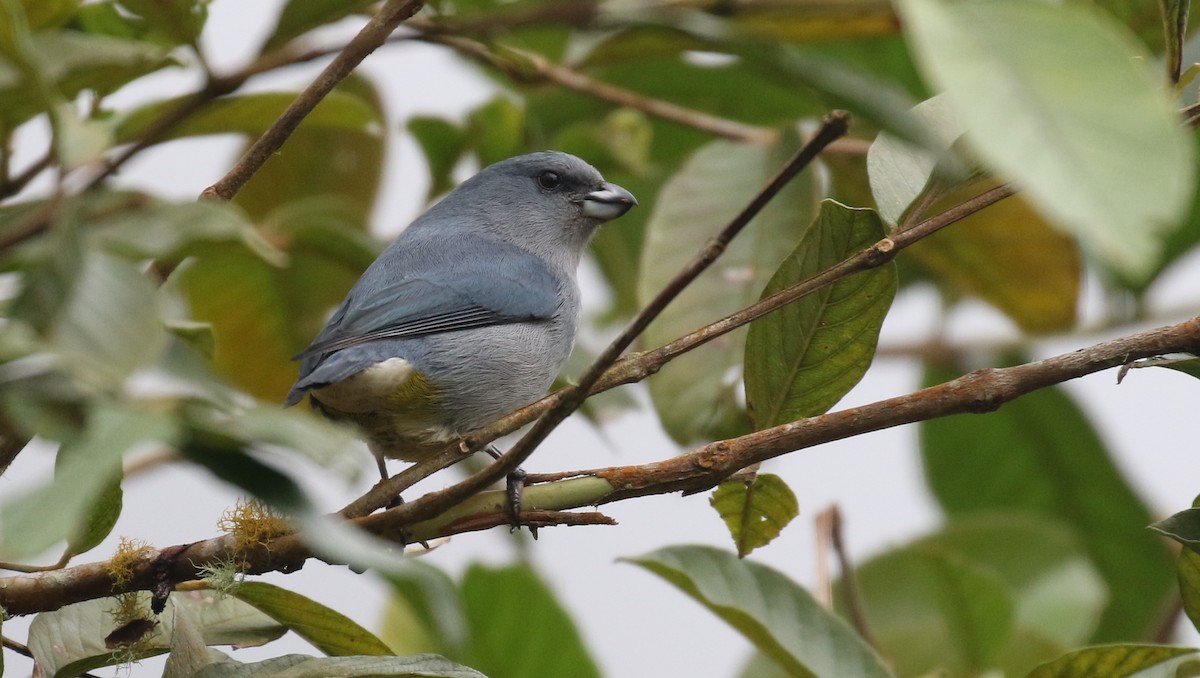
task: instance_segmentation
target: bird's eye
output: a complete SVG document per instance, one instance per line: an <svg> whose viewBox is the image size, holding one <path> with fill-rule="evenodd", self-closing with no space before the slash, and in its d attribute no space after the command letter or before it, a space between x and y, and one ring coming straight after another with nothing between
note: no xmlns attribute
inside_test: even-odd
<svg viewBox="0 0 1200 678"><path fill-rule="evenodd" d="M540 187L546 190L556 190L561 184L561 179L558 173L548 170L540 173L537 177L537 181Z"/></svg>

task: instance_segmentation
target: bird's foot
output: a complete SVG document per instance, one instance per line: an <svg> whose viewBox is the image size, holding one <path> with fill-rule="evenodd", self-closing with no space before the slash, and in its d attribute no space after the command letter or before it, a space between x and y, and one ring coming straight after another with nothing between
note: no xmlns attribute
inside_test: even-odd
<svg viewBox="0 0 1200 678"><path fill-rule="evenodd" d="M527 474L522 468L518 467L511 472L506 478L506 489L507 507L511 524L510 532L518 530L521 526L520 517L523 490L525 485ZM489 445L484 451L495 460L499 459L502 453L493 445ZM537 539L537 527L527 526L533 539Z"/></svg>

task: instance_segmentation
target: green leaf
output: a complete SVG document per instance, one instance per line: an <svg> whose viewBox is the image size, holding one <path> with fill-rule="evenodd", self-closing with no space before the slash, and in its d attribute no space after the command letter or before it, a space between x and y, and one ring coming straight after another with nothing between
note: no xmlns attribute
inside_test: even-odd
<svg viewBox="0 0 1200 678"><path fill-rule="evenodd" d="M467 639L467 630L462 603L455 583L439 569L414 559L404 559L402 566L384 575L393 588L381 633L382 638L401 655L430 651L452 657L461 655Z"/></svg>
<svg viewBox="0 0 1200 678"><path fill-rule="evenodd" d="M482 166L486 166L515 155L519 150L522 139L525 119L524 108L506 96L499 96L471 112L468 119L467 132L468 143L474 150Z"/></svg>
<svg viewBox="0 0 1200 678"><path fill-rule="evenodd" d="M855 573L871 632L881 652L887 656L899 675L921 675L941 669L952 675L975 675L994 665L1012 632L1015 600L996 574L950 551L928 544L918 544L891 551L862 564Z"/></svg>
<svg viewBox="0 0 1200 678"><path fill-rule="evenodd" d="M1074 651L1040 666L1028 674L1027 678L1090 678L1098 675L1107 678L1124 678L1177 657L1194 653L1196 649L1175 647L1125 644L1086 648Z"/></svg>
<svg viewBox="0 0 1200 678"><path fill-rule="evenodd" d="M66 22L79 7L81 0L20 0L26 15L26 19L30 27L36 30L57 27Z"/></svg>
<svg viewBox="0 0 1200 678"><path fill-rule="evenodd" d="M197 626L189 611L182 606L176 606L173 611L174 626L170 638L169 654L165 663L162 678L189 678L197 671L211 663L229 659L226 655L209 649L204 641L203 630Z"/></svg>
<svg viewBox="0 0 1200 678"><path fill-rule="evenodd" d="M441 118L420 116L415 116L407 121L407 129L421 147L427 162L431 181L427 196L428 200L447 192L453 188L453 170L466 148L465 132L452 123Z"/></svg>
<svg viewBox="0 0 1200 678"><path fill-rule="evenodd" d="M173 275L170 284L180 290L189 303L193 320L210 323L213 329L215 371L238 386L267 401L280 402L296 378L296 368L290 357L309 344L327 318L329 308L338 303L377 253L377 245L347 225L343 214L310 206L306 214L288 210L280 215L276 234L287 242L288 266L280 269L240 246L211 247Z"/></svg>
<svg viewBox="0 0 1200 678"><path fill-rule="evenodd" d="M240 438L237 431L229 431L226 427L227 422L200 407L191 407L186 412L186 429L178 448L185 457L212 473L216 477L240 488L286 514L304 514L312 508L307 496L296 480L285 472L253 456L250 452L259 441Z"/></svg>
<svg viewBox="0 0 1200 678"><path fill-rule="evenodd" d="M799 513L798 500L788 485L778 476L771 474L756 474L751 482L734 479L722 483L714 490L710 503L726 524L736 545L739 557L744 557L757 548L771 542Z"/></svg>
<svg viewBox="0 0 1200 678"><path fill-rule="evenodd" d="M915 199L926 191L938 165L938 156L886 131L881 131L871 145L867 155L867 170L872 194L879 209L879 215L887 224L895 225L900 223ZM942 94L920 103L912 109L912 115L926 125L940 144L940 151L949 152L957 139L963 134L962 127Z"/></svg>
<svg viewBox="0 0 1200 678"><path fill-rule="evenodd" d="M112 614L117 604L111 599L98 599L66 606L58 610L38 614L30 624L28 644L40 668L51 678L65 678L98 668L169 652L176 619L175 606L185 608L189 619L200 631L207 645L259 646L276 639L287 629L244 602L209 591L170 594L164 613L157 618L155 627L135 646L129 649L132 656L114 657L113 650L105 646L105 638L116 626ZM149 593L139 594L148 613Z"/></svg>
<svg viewBox="0 0 1200 678"><path fill-rule="evenodd" d="M192 678L372 678L392 677L399 678L487 678L484 674L436 655L420 655L409 657L313 657L302 655L286 655L255 663L237 664L233 662L211 665L194 674Z"/></svg>
<svg viewBox="0 0 1200 678"><path fill-rule="evenodd" d="M1097 434L1078 407L1060 388L1046 388L1022 397L987 415L958 415L921 423L919 431L926 476L933 494L950 516L961 516L980 511L1014 510L1055 517L1072 526L1083 540L1090 557L1108 584L1111 600L1092 639L1095 643L1145 637L1161 624L1161 610L1172 589L1172 564L1164 543L1144 528L1152 521L1150 513L1117 470ZM925 383L941 383L957 374L945 370L929 372Z"/></svg>
<svg viewBox="0 0 1200 678"><path fill-rule="evenodd" d="M356 655L389 656L394 655L390 648L370 632L346 616L307 597L265 582L240 582L228 592L233 596L253 606L296 633L328 656L351 656Z"/></svg>
<svg viewBox="0 0 1200 678"><path fill-rule="evenodd" d="M1192 191L1192 150L1157 76L1149 69L1150 55L1101 12L1083 3L1054 4L1031 0L952 2L945 0L904 0L898 5L923 71L947 91L947 100L960 119L973 149L988 163L1022 189L1034 206L1062 229L1079 237L1086 250L1127 279L1142 280L1152 271L1165 234L1181 216Z"/></svg>
<svg viewBox="0 0 1200 678"><path fill-rule="evenodd" d="M265 92L224 97L215 100L171 129L167 134L155 139L154 143L189 137L230 133L257 136L266 131L298 96L298 92ZM379 137L379 115L370 102L359 96L336 90L327 95L303 121L305 131L344 132L357 132ZM116 139L118 143L130 143L141 140L159 120L187 102L190 97L179 97L153 102L124 114L116 124Z"/></svg>
<svg viewBox="0 0 1200 678"><path fill-rule="evenodd" d="M0 534L0 559L11 560L37 555L58 541L74 537L83 543L95 535L89 530L90 513L104 503L106 495L110 496L114 478L119 478L123 453L144 443L171 444L175 437L173 422L165 416L128 408L106 401L97 401L90 409L86 426L80 438L70 443L73 448L58 467L53 482L9 496L0 509L0 522L4 527Z"/></svg>
<svg viewBox="0 0 1200 678"><path fill-rule="evenodd" d="M356 11L363 10L373 3L369 0L289 0L282 9L274 31L260 50L265 53L281 47L292 39L320 26L337 21Z"/></svg>
<svg viewBox="0 0 1200 678"><path fill-rule="evenodd" d="M66 554L72 556L87 552L99 545L111 532L121 514L123 506L123 492L121 484L122 477L119 472L117 477L101 490L92 506L85 508L82 513L83 521L75 531L68 535ZM64 451L69 447L65 445L60 449L58 459L62 459Z"/></svg>
<svg viewBox="0 0 1200 678"><path fill-rule="evenodd" d="M1021 193L992 205L916 243L907 251L922 268L926 269L952 298L962 295L976 296L995 306L1026 332L1041 333L1067 330L1075 325L1083 268L1080 252L1074 239L1056 230L1029 205ZM988 180L950 192L930 209L930 213L937 213L963 202L992 187L996 183Z"/></svg>
<svg viewBox="0 0 1200 678"><path fill-rule="evenodd" d="M1179 587L1184 611L1194 627L1200 630L1200 555L1191 549L1182 549L1177 557L1176 564Z"/></svg>
<svg viewBox="0 0 1200 678"><path fill-rule="evenodd" d="M336 122L351 124L331 126L303 121L277 154L271 157L238 194L234 202L245 210L257 222L264 222L280 208L307 202L311 207L317 198L335 201L358 230L364 231L378 194L386 148L382 138L388 124L377 89L369 80L359 76L351 76L341 82L326 100L337 93L339 102L345 96L357 98L361 105L336 104L332 116ZM362 125L364 113L369 113L374 119Z"/></svg>
<svg viewBox="0 0 1200 678"><path fill-rule="evenodd" d="M529 566L512 566L497 568L474 565L467 570L461 584L461 595L470 639L461 661L480 670L491 678L556 678L567 675L581 678L598 677L600 673L573 622L544 581Z"/></svg>
<svg viewBox="0 0 1200 678"><path fill-rule="evenodd" d="M785 148L714 141L697 152L663 185L648 219L637 293L643 305L654 296L756 193L785 162ZM721 258L673 301L643 335L647 346L659 346L753 303L790 249L808 229L816 209L815 176L809 171L788 185L733 242ZM740 403L740 381L736 374L742 365L745 332L735 331L671 361L649 382L651 396L665 430L682 445L698 439L727 437L745 429L745 419Z"/></svg>
<svg viewBox="0 0 1200 678"><path fill-rule="evenodd" d="M1174 540L1194 551L1200 549L1200 508L1193 507L1176 513L1166 518L1149 525L1150 529Z"/></svg>
<svg viewBox="0 0 1200 678"><path fill-rule="evenodd" d="M1090 637L1108 600L1106 584L1088 557L1085 546L1068 524L1044 517L1017 513L993 513L954 518L940 532L920 540L919 545L955 554L997 576L1015 599L1012 645L1030 645L1036 636L1058 648L1078 646ZM1019 675L1031 668L1027 665L1022 667L1005 666L1010 675L1019 667ZM1060 653L1036 659L1042 662Z"/></svg>
<svg viewBox="0 0 1200 678"><path fill-rule="evenodd" d="M745 358L745 383L748 408L754 427L759 430L826 412L858 382L871 364L882 324L898 286L895 265L890 263L856 274L825 287L751 324L747 339ZM761 296L767 297L804 280L852 256L883 238L885 233L877 215L872 210L848 208L830 200L823 202L817 219L771 279Z"/></svg>
<svg viewBox="0 0 1200 678"><path fill-rule="evenodd" d="M166 336L160 322L154 284L132 263L101 250L91 250L84 253L81 270L61 310L48 331L49 340L87 380L99 384L116 385L136 369L156 359L164 349Z"/></svg>
<svg viewBox="0 0 1200 678"><path fill-rule="evenodd" d="M707 546L676 546L661 549L639 557L626 559L666 579L736 629L760 650L786 670L788 675L826 677L854 676L862 678L893 676L877 654L840 618L821 607L807 591L776 570L748 560L740 560L733 554Z"/></svg>
<svg viewBox="0 0 1200 678"><path fill-rule="evenodd" d="M118 0L122 7L127 11L145 20L154 35L169 45L184 44L195 47L207 18L207 7L210 0Z"/></svg>
<svg viewBox="0 0 1200 678"><path fill-rule="evenodd" d="M65 30L39 32L30 37L31 55L45 79L66 100L71 100L84 90L92 90L101 95L107 95L127 83L170 64L166 49L150 43ZM6 76L7 64L0 58L0 118L14 126L47 109L39 96L28 83Z"/></svg>

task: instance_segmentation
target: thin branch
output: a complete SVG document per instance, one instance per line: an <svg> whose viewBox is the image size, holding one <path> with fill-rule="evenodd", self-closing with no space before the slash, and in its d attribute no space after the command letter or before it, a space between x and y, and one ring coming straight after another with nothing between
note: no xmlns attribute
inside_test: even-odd
<svg viewBox="0 0 1200 678"><path fill-rule="evenodd" d="M273 124L246 152L233 168L217 182L203 191L200 197L231 200L269 158L274 155L301 122L335 86L348 76L369 54L383 44L396 27L416 13L424 4L422 0L387 0L379 11L339 53L321 73L296 99Z"/></svg>
<svg viewBox="0 0 1200 678"><path fill-rule="evenodd" d="M604 373L676 296L718 259L732 240L768 203L792 179L815 159L827 144L847 133L849 115L836 110L828 116L817 133L730 223L726 225L635 317L578 379L577 384L563 389L561 397L510 450L493 463L464 480L442 491L427 494L413 502L402 505L393 510L401 512L409 520L416 520L416 516L435 516L515 470L552 431L583 402ZM464 449L476 450L489 441L470 435L464 443Z"/></svg>
<svg viewBox="0 0 1200 678"><path fill-rule="evenodd" d="M38 160L33 163L19 174L8 179L0 184L0 199L7 198L20 192L34 178L52 165L54 158L54 152L52 148Z"/></svg>
<svg viewBox="0 0 1200 678"><path fill-rule="evenodd" d="M603 468L576 472L576 477L525 488L530 513L555 512L675 491L691 493L707 490L746 466L814 446L878 430L956 414L990 412L1023 394L1140 359L1169 353L1200 351L1200 316L1184 322L1126 336L1056 356L1011 367L980 369L945 383L902 396L777 426L736 438L708 444L682 455L642 465ZM227 536L151 552L132 566L130 582L115 587L107 563L90 563L58 571L0 578L0 607L15 615L51 610L67 604L137 590L152 590L163 570L155 565L166 554L172 554L167 576L173 584L201 578L203 565L238 558L248 574L299 569L311 554L297 535L286 535L246 552L237 551L237 539ZM478 493L432 520L407 525L404 505L352 521L369 532L392 538L402 533L421 540L459 532L466 526L478 524L480 513L494 514L492 521L502 525L508 509L504 490ZM590 524L592 517L577 519Z"/></svg>
<svg viewBox="0 0 1200 678"><path fill-rule="evenodd" d="M840 571L839 588L848 619L855 630L866 642L874 647L876 643L870 631L856 579L856 573L849 558L844 542L842 517L838 506L834 505L829 510L829 533Z"/></svg>
<svg viewBox="0 0 1200 678"><path fill-rule="evenodd" d="M482 42L441 33L424 31L415 39L448 47L468 58L496 69L515 81L527 83L549 82L621 106L641 111L649 115L678 123L719 136L739 141L754 143L770 143L778 139L778 132L770 128L760 127L722 118L688 108L663 100L645 96L632 91L593 79L577 71L555 64L538 53L507 47L500 53L495 52Z"/></svg>

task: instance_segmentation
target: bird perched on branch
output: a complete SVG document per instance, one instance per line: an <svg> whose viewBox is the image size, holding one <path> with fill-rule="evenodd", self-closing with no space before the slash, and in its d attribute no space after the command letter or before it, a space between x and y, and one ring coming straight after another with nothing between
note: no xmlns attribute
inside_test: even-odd
<svg viewBox="0 0 1200 678"><path fill-rule="evenodd" d="M300 375L285 399L288 407L309 395L314 406L333 419L350 421L361 427L386 479L385 457L415 461L444 448L446 444L544 395L569 355L576 334L580 305L576 273L583 250L600 225L627 212L637 201L627 190L605 181L596 169L575 156L557 152L539 152L494 163L466 181L417 219L369 266L310 346L298 355Z"/></svg>

